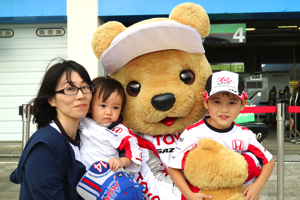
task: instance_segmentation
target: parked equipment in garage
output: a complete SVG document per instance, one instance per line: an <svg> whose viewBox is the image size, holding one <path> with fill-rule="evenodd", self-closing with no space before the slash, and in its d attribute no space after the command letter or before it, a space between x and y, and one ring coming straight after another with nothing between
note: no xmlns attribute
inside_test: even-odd
<svg viewBox="0 0 300 200"><path fill-rule="evenodd" d="M247 114L249 118L245 120L241 121L241 123L240 124L237 120L236 123L239 123L239 125L246 127L252 131L256 136L257 140L261 143L268 135L268 131L269 127L265 124L261 122L259 122L259 118L258 116L256 122L255 119L254 113L246 113ZM261 91L257 91L252 97L250 97L248 101L246 106L259 106L261 94ZM237 119L243 115L241 113ZM252 114L252 118L251 115Z"/></svg>

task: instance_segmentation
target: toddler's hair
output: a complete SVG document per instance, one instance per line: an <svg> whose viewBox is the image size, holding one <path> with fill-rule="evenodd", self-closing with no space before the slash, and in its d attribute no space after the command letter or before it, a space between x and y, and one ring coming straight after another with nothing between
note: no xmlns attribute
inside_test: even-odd
<svg viewBox="0 0 300 200"><path fill-rule="evenodd" d="M97 97L98 98L102 97L103 102L105 102L114 91L117 91L118 95L120 95L123 101L122 104L122 110L124 106L126 101L126 97L124 89L121 83L115 79L108 76L99 76L101 77L94 78L92 81L92 83L95 88L95 92L93 92L93 98Z"/></svg>

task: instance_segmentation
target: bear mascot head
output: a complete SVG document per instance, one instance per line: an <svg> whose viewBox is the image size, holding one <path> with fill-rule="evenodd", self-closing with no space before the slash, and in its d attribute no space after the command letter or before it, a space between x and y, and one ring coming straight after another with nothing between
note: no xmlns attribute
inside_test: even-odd
<svg viewBox="0 0 300 200"><path fill-rule="evenodd" d="M169 18L155 18L139 22L126 29L120 22L109 22L99 27L95 33L92 44L95 55L100 59L101 63L108 74L122 83L127 93L127 103L123 109L124 124L131 129L138 132L149 135L163 135L181 132L189 125L202 118L207 112L202 104L202 97L206 80L212 72L209 64L205 56L202 43L202 39L209 34L210 26L209 19L203 8L194 4L183 4L173 9Z"/></svg>

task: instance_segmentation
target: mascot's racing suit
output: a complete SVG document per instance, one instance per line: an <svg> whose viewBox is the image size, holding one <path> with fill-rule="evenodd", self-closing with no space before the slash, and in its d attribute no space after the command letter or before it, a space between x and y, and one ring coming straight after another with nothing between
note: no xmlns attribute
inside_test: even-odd
<svg viewBox="0 0 300 200"><path fill-rule="evenodd" d="M167 170L170 157L176 147L176 145L181 133L173 134L152 136L136 133L137 140L140 147L142 151L142 165L139 173L130 174L145 188L143 192L146 199L153 200L162 200L173 199L171 200L181 199L181 193L179 189L175 186L171 178L168 174Z"/></svg>

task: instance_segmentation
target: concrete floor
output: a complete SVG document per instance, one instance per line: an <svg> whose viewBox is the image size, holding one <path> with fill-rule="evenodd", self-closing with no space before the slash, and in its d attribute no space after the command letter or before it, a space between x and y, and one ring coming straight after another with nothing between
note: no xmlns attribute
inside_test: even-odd
<svg viewBox="0 0 300 200"><path fill-rule="evenodd" d="M9 177L12 171L16 168L19 158L0 158L0 200L15 200L19 198L19 195L20 185L11 183L9 180Z"/></svg>
<svg viewBox="0 0 300 200"><path fill-rule="evenodd" d="M269 131L267 138L262 143L265 148L270 151L273 155L277 155L278 144L277 143L277 128L273 127L271 127L270 126ZM295 144L295 142L291 142L289 141L294 140L294 136L290 138L289 135L289 131L287 130L285 130L284 137L284 153L285 155L294 154L300 154L300 144ZM299 135L296 139L300 139ZM300 163L300 160L299 161Z"/></svg>
<svg viewBox="0 0 300 200"><path fill-rule="evenodd" d="M9 177L12 171L16 168L22 148L22 143L0 143L0 200L13 200L18 199L20 186L12 183L9 181ZM285 137L284 148L285 153L284 174L284 200L296 200L300 199L300 195L299 191L300 185L300 144L297 144L289 142L289 137ZM277 161L275 167L270 178L261 192L259 200L277 200ZM270 151L274 156L275 162L277 157L277 132L276 128L270 127L268 136L263 142L264 147ZM285 135L288 133L286 131Z"/></svg>
<svg viewBox="0 0 300 200"><path fill-rule="evenodd" d="M300 185L300 144L295 144L295 142L290 142L294 140L294 137L289 137L289 131L285 129L284 150L284 198L286 200L296 200L300 199L300 195L299 191ZM264 200L277 200L277 162L271 176L268 181L264 187L262 191L259 199ZM267 149L273 154L275 161L277 161L278 147L277 138L277 129L273 127L270 127L268 136L263 142L263 146ZM298 140L300 137L297 137Z"/></svg>

